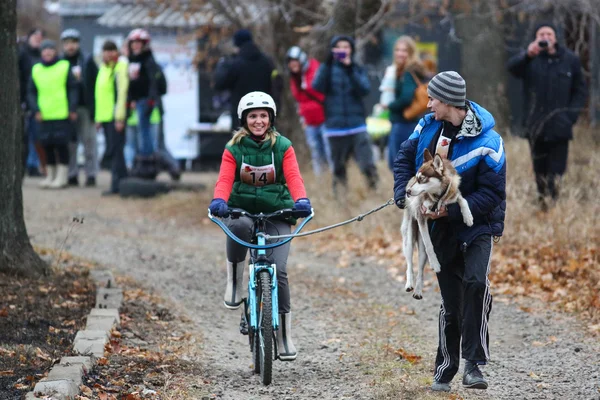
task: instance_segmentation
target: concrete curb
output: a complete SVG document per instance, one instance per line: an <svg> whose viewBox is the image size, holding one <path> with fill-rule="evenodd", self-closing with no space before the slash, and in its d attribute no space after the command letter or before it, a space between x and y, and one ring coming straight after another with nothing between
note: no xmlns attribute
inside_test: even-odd
<svg viewBox="0 0 600 400"><path fill-rule="evenodd" d="M92 309L87 318L85 330L78 331L74 340L72 352L74 356L62 358L59 364L54 365L47 376L36 384L33 392L26 393L26 400L48 397L54 400L74 400L79 395L84 376L88 374L96 364L98 358L103 357L105 345L109 342L112 328L120 326L119 310L123 301L123 290L115 287L114 277L111 272L106 270L96 270L90 272L90 276L96 285L96 308Z"/></svg>

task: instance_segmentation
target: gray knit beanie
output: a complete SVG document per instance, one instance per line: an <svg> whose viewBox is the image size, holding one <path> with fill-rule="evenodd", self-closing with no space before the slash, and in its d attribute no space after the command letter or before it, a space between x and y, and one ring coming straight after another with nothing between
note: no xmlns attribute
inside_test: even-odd
<svg viewBox="0 0 600 400"><path fill-rule="evenodd" d="M428 84L428 95L432 98L436 99L446 104L457 107L464 107L466 102L466 82L456 71L444 71L434 76Z"/></svg>

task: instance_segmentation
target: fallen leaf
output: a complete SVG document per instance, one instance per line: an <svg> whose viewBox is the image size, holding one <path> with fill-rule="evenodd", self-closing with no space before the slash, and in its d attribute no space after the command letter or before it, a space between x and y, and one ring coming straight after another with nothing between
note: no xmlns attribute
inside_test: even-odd
<svg viewBox="0 0 600 400"><path fill-rule="evenodd" d="M26 390L30 389L30 386L31 385L18 383L14 385L15 388L19 390Z"/></svg>
<svg viewBox="0 0 600 400"><path fill-rule="evenodd" d="M413 364L421 360L422 357L412 353L407 352L407 351L402 348L398 348L393 352L397 355L406 360L412 364Z"/></svg>
<svg viewBox="0 0 600 400"><path fill-rule="evenodd" d="M8 314L8 310L5 306L4 308L0 309L0 317L8 317L9 313Z"/></svg>
<svg viewBox="0 0 600 400"><path fill-rule="evenodd" d="M84 385L82 385L80 386L80 390L84 395L88 396L92 396L93 394L93 393L92 389Z"/></svg>
<svg viewBox="0 0 600 400"><path fill-rule="evenodd" d="M0 371L0 376L10 376L14 375L14 370L7 370L3 371Z"/></svg>
<svg viewBox="0 0 600 400"><path fill-rule="evenodd" d="M596 325L592 325L588 326L588 329L593 332L599 332L600 330L600 324L594 324Z"/></svg>
<svg viewBox="0 0 600 400"><path fill-rule="evenodd" d="M51 359L50 355L48 354L38 347L37 349L36 347L36 356L41 359L45 361L50 361Z"/></svg>
<svg viewBox="0 0 600 400"><path fill-rule="evenodd" d="M530 372L529 376L532 378L536 380L540 380L541 379L540 376L539 376L532 371L533 372Z"/></svg>
<svg viewBox="0 0 600 400"><path fill-rule="evenodd" d="M532 344L533 346L538 347L542 347L546 345L547 344L539 341L533 341Z"/></svg>
<svg viewBox="0 0 600 400"><path fill-rule="evenodd" d="M108 396L107 394L103 392L99 392L98 395L99 399L102 400L108 400Z"/></svg>

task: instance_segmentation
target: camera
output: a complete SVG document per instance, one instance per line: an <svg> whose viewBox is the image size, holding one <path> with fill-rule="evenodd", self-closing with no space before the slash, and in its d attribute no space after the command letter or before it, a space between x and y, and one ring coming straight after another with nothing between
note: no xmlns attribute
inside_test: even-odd
<svg viewBox="0 0 600 400"><path fill-rule="evenodd" d="M544 40L542 40L538 42L538 46L543 49L546 49L548 46L548 41Z"/></svg>
<svg viewBox="0 0 600 400"><path fill-rule="evenodd" d="M345 51L333 51L333 55L335 59L340 61L346 58L347 54Z"/></svg>

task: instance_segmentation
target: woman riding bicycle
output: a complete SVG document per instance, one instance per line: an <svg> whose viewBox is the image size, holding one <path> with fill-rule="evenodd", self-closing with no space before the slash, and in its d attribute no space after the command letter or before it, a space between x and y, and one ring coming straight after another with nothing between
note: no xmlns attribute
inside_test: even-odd
<svg viewBox="0 0 600 400"><path fill-rule="evenodd" d="M294 208L298 217L308 217L311 213L311 205L306 192L293 147L291 142L276 131L274 124L277 110L273 98L264 92L251 92L242 97L238 106L238 116L242 125L224 150L218 179L209 208L212 214L221 217L227 217L229 207L243 209L251 213L270 213L281 209ZM277 332L279 358L283 361L294 361L297 355L291 336L290 293L287 274L287 260L290 247L289 243L271 250L269 257L277 266L277 274L279 298L280 328ZM238 309L242 302L243 281L247 252L247 248L228 238L226 247L227 257L227 282L224 300L225 308ZM248 217L242 217L237 219L228 219L226 223L235 236L249 242L253 235L253 220ZM267 233L271 235L290 234L294 220L271 220L267 226Z"/></svg>

